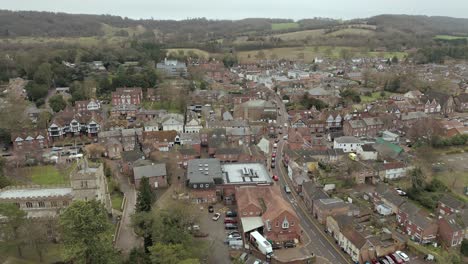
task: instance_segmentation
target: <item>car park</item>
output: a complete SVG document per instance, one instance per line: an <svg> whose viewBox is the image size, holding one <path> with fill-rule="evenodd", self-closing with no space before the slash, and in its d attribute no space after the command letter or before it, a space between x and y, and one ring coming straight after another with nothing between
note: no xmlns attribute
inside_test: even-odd
<svg viewBox="0 0 468 264"><path fill-rule="evenodd" d="M410 259L407 254L401 251L397 251L395 252L403 261L408 262L410 261Z"/></svg>
<svg viewBox="0 0 468 264"><path fill-rule="evenodd" d="M225 214L226 217L237 217L237 212L235 211L227 211Z"/></svg>
<svg viewBox="0 0 468 264"><path fill-rule="evenodd" d="M220 213L215 213L213 217L212 216L212 220L217 221L218 221L218 220L220 217L221 216Z"/></svg>

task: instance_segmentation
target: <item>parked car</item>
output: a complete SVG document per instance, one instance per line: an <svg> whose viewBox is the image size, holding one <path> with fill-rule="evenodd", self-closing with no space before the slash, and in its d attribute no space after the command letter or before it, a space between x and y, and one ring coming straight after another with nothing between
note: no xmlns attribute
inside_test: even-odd
<svg viewBox="0 0 468 264"><path fill-rule="evenodd" d="M240 237L240 232L238 231L231 231L233 232L229 232L228 235L239 235Z"/></svg>
<svg viewBox="0 0 468 264"><path fill-rule="evenodd" d="M235 211L227 211L225 214L226 217L237 217L237 212Z"/></svg>
<svg viewBox="0 0 468 264"><path fill-rule="evenodd" d="M237 219L233 218L229 218L227 216L224 220L225 225L227 223L237 224Z"/></svg>
<svg viewBox="0 0 468 264"><path fill-rule="evenodd" d="M272 154L272 158L275 158L276 157L276 153L273 152Z"/></svg>
<svg viewBox="0 0 468 264"><path fill-rule="evenodd" d="M406 196L406 192L405 192L399 188L395 188L396 192L401 196Z"/></svg>
<svg viewBox="0 0 468 264"><path fill-rule="evenodd" d="M253 264L262 264L262 261L257 259L257 260L254 261Z"/></svg>
<svg viewBox="0 0 468 264"><path fill-rule="evenodd" d="M191 225L193 226L189 226L188 229L189 231L193 231L191 230L195 231L199 231L200 230L200 226L198 225Z"/></svg>
<svg viewBox="0 0 468 264"><path fill-rule="evenodd" d="M385 256L385 259L391 264L395 264L395 263L391 257L389 256Z"/></svg>
<svg viewBox="0 0 468 264"><path fill-rule="evenodd" d="M379 259L379 263L384 264L391 264L389 263L388 262L386 259Z"/></svg>
<svg viewBox="0 0 468 264"><path fill-rule="evenodd" d="M275 168L275 163L271 163L271 168Z"/></svg>
<svg viewBox="0 0 468 264"><path fill-rule="evenodd" d="M285 241L284 244L284 248L292 248L296 246L294 242L295 241Z"/></svg>
<svg viewBox="0 0 468 264"><path fill-rule="evenodd" d="M225 225L225 229L227 230L231 230L238 229L238 226L235 224L230 223L226 223Z"/></svg>
<svg viewBox="0 0 468 264"><path fill-rule="evenodd" d="M435 261L435 257L431 254L428 254L424 256L424 260L429 261Z"/></svg>
<svg viewBox="0 0 468 264"><path fill-rule="evenodd" d="M272 248L273 250L280 249L282 248L282 244L279 242L272 242L274 243L270 243L272 244Z"/></svg>
<svg viewBox="0 0 468 264"><path fill-rule="evenodd" d="M220 213L215 213L213 217L212 216L212 220L217 221L218 221L218 220L220 217L221 216Z"/></svg>
<svg viewBox="0 0 468 264"><path fill-rule="evenodd" d="M233 235L229 235L228 234L227 239L231 239L238 240L240 239L241 241L242 237L241 238L240 234L235 234Z"/></svg>
<svg viewBox="0 0 468 264"><path fill-rule="evenodd" d="M404 261L395 253L389 255L394 261L395 262L398 264L404 263Z"/></svg>
<svg viewBox="0 0 468 264"><path fill-rule="evenodd" d="M214 208L211 204L209 207L208 205L208 211L209 213L213 213L214 212Z"/></svg>
<svg viewBox="0 0 468 264"><path fill-rule="evenodd" d="M284 188L285 192L289 194L290 192L291 194L291 188L290 190L289 186L284 186Z"/></svg>
<svg viewBox="0 0 468 264"><path fill-rule="evenodd" d="M272 179L275 181L278 181L279 179L278 175L273 175Z"/></svg>
<svg viewBox="0 0 468 264"><path fill-rule="evenodd" d="M403 261L407 262L411 261L410 260L409 256L405 253L401 251L397 251L395 252Z"/></svg>
<svg viewBox="0 0 468 264"><path fill-rule="evenodd" d="M278 143L279 141L278 137L276 140L275 138L275 143Z"/></svg>

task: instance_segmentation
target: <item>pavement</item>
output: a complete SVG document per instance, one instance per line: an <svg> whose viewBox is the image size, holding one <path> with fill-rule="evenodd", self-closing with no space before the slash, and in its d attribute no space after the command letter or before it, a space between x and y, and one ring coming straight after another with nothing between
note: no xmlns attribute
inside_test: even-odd
<svg viewBox="0 0 468 264"><path fill-rule="evenodd" d="M142 240L135 234L131 225L131 216L134 214L135 210L137 192L136 191L133 184L130 183L128 177L127 177L121 173L117 163L113 161L109 161L108 163L110 166L113 173L114 178L118 181L121 190L124 194L126 198L126 202L124 208L121 218L120 226L120 230L117 236L117 239L115 243L115 247L120 250L124 255L128 255L131 250L132 249L143 245Z"/></svg>
<svg viewBox="0 0 468 264"><path fill-rule="evenodd" d="M335 264L348 263L352 263L351 258L340 250L336 245L333 239L324 232L325 227L319 224L311 215L306 208L301 198L295 192L291 181L288 177L282 162L282 155L284 147L287 142L282 139L282 137L279 137L277 152L277 156L275 160L276 164L275 169L272 170L273 174L279 175L279 182L275 183L281 185L281 191L284 198L288 201L295 210L301 221L301 225L304 231L304 234L310 238L310 242L306 246L306 248L317 256L317 263L331 263ZM288 122L287 117L287 112L284 105L278 95L277 98L277 104L281 113L277 120L278 124L283 124ZM285 186L288 185L292 191L290 194L285 193L283 186ZM287 127L283 131L283 135L287 135ZM272 162L270 158L268 162Z"/></svg>

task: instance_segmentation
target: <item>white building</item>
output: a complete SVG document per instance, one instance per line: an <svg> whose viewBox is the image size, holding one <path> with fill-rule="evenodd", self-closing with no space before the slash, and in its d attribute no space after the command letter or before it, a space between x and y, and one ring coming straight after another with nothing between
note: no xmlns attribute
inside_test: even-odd
<svg viewBox="0 0 468 264"><path fill-rule="evenodd" d="M333 148L336 149L341 149L346 153L352 152L356 152L358 147L363 145L364 144L362 141L355 137L351 136L342 136L344 137L335 138L334 140L334 144Z"/></svg>
<svg viewBox="0 0 468 264"><path fill-rule="evenodd" d="M377 160L378 156L378 152L371 146L373 145L366 144L364 145L358 146L356 152L359 157L360 160Z"/></svg>
<svg viewBox="0 0 468 264"><path fill-rule="evenodd" d="M196 118L194 118L189 121L189 122L186 123L185 128L185 133L199 133L199 132L203 127L201 124L200 120Z"/></svg>
<svg viewBox="0 0 468 264"><path fill-rule="evenodd" d="M163 119L162 124L163 131L167 131L174 130L180 133L184 131L184 126L183 117L179 115L171 115Z"/></svg>

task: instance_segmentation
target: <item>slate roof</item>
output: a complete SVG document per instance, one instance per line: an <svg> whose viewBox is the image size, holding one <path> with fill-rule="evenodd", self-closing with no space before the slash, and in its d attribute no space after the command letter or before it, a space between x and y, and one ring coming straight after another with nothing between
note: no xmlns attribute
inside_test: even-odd
<svg viewBox="0 0 468 264"><path fill-rule="evenodd" d="M444 194L440 199L439 202L440 202L449 207L455 209L460 210L465 207L465 203L448 194Z"/></svg>
<svg viewBox="0 0 468 264"><path fill-rule="evenodd" d="M349 144L351 143L356 144L361 143L363 142L359 139L353 136L342 136L344 137L335 138L335 141L338 143Z"/></svg>
<svg viewBox="0 0 468 264"><path fill-rule="evenodd" d="M135 167L133 168L134 174L134 178L136 179L140 179L146 177L155 177L166 176L166 165L163 163L159 164L155 164L143 166Z"/></svg>
<svg viewBox="0 0 468 264"><path fill-rule="evenodd" d="M217 159L196 159L188 161L187 174L187 178L190 184L193 183L214 183L214 178L218 178L222 181L222 173L220 161Z"/></svg>

